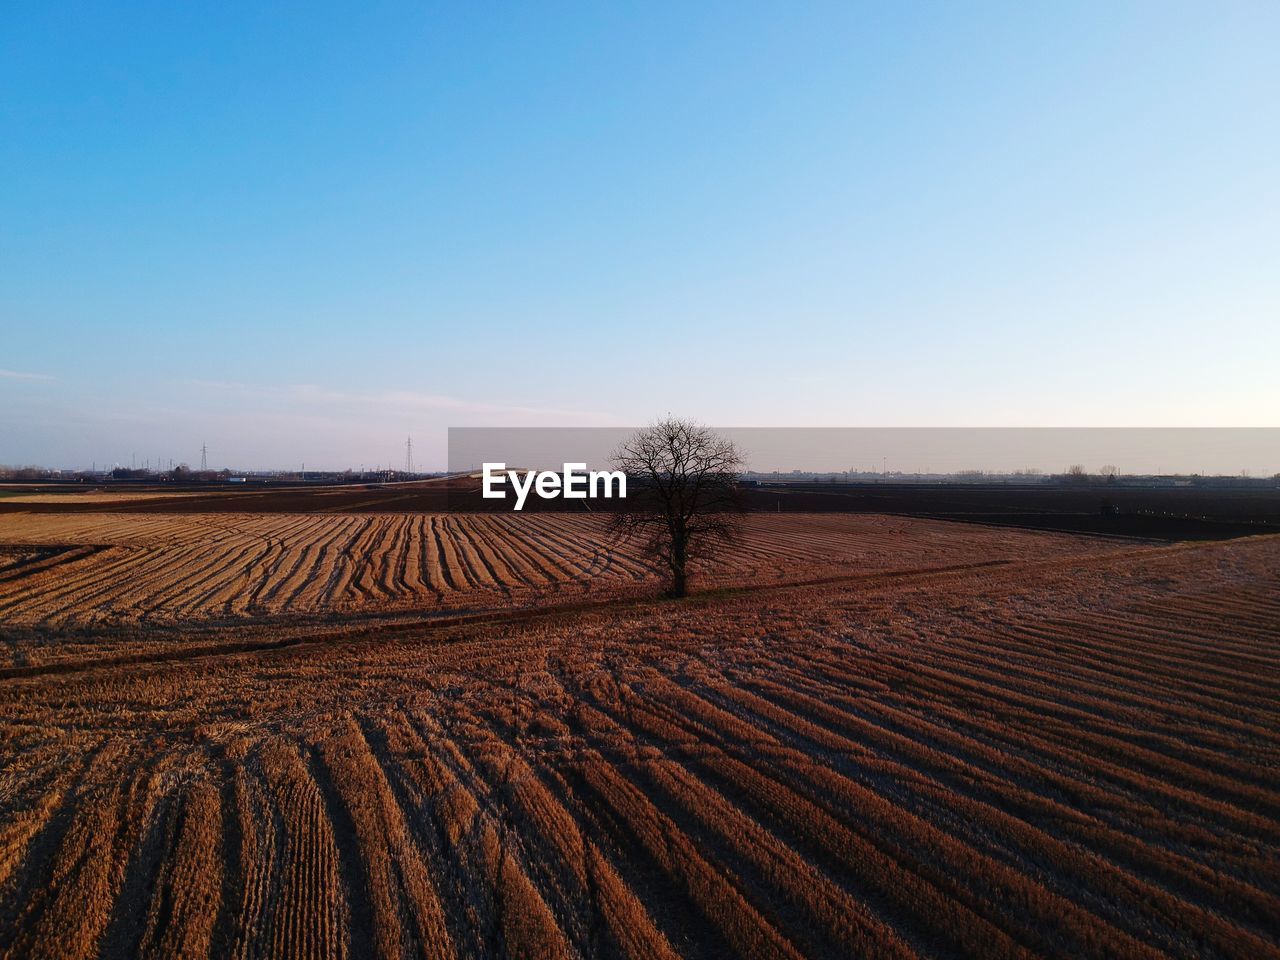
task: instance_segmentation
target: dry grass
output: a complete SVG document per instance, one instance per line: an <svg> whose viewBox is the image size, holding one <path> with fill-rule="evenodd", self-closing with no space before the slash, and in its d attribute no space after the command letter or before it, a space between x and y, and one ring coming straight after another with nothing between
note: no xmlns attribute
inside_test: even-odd
<svg viewBox="0 0 1280 960"><path fill-rule="evenodd" d="M1009 565L598 610L548 619L453 627L383 641L374 636L281 651L115 667L0 681L0 956L609 957L1280 957L1275 921L1280 914L1280 539L1083 551L1071 537L1043 550L1021 536L962 527L970 561L1009 551ZM758 549L786 550L781 528L762 528Z"/></svg>
<svg viewBox="0 0 1280 960"><path fill-rule="evenodd" d="M631 548L610 549L603 522L586 515L93 514L6 514L0 520L0 596L0 622L12 625L73 626L217 622L507 605L652 591L659 582L648 561ZM979 561L1056 557L1075 552L1097 552L1120 544L1074 537L871 515L765 515L752 517L743 542L715 567L701 570L694 587L793 580L836 572L872 572Z"/></svg>
<svg viewBox="0 0 1280 960"><path fill-rule="evenodd" d="M102 490L96 489L82 492L22 492L12 493L6 492L0 497L6 504L95 504L101 506L158 500L191 498L200 494L184 492L128 492L116 490Z"/></svg>

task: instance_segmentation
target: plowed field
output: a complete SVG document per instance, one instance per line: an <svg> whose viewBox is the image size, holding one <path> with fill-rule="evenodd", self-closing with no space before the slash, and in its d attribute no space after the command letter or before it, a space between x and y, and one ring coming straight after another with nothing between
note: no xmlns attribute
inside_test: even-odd
<svg viewBox="0 0 1280 960"><path fill-rule="evenodd" d="M0 555L0 621L9 625L220 621L385 611L468 607L569 599L589 593L653 592L659 578L633 546L610 544L603 521L590 516L561 514L526 515L102 514L16 514L0 517L0 543L16 554ZM702 585L788 581L835 572L868 572L1014 558L1050 557L1115 548L1110 541L885 516L828 514L750 516L744 540L716 567L703 571Z"/></svg>
<svg viewBox="0 0 1280 960"><path fill-rule="evenodd" d="M9 957L1109 957L1280 957L1280 537L1158 547L882 518L758 518L751 555L721 579L825 571L824 582L717 592L680 603L629 598L562 613L524 610L504 620L300 636L295 647L176 653L96 666L90 645L71 670L0 679L0 956ZM432 604L450 593L442 565L402 562L406 544L435 544L475 590L519 567L537 588L648 576L635 558L592 556L588 534L539 520L522 533L475 521L350 517L326 530L278 516L262 528L195 517L185 537L164 517L136 517L132 539L111 516L40 519L118 525L22 533L63 550L102 548L24 593L5 581L8 615L51 620L107 608L132 589L174 616L334 603L361 582L375 598L405 590ZM60 554L34 549L0 556L0 564L53 562ZM341 569L342 588L311 571L319 554Z"/></svg>

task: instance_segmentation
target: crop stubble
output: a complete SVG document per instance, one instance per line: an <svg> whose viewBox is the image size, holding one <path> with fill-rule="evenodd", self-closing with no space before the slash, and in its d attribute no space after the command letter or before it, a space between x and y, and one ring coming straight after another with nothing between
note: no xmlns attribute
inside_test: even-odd
<svg viewBox="0 0 1280 960"><path fill-rule="evenodd" d="M955 555L921 551L916 562L1007 555L1009 564L909 578L815 585L681 603L640 604L499 626L478 625L240 656L114 667L0 682L4 766L0 778L0 954L7 956L518 956L1277 957L1280 724L1280 539L1149 548L962 528ZM330 573L341 589L376 598L424 582L446 593L534 575L550 552L572 571L607 563L584 548L567 561L574 532L558 526L508 545L503 527L456 519L362 517L318 535L303 518L286 518L254 547L227 533L219 548L240 557L259 599L244 600L204 569L181 582L248 612L309 587L334 595L298 569L384 541L383 560ZM789 542L781 525L754 530L761 565L815 532L802 528ZM169 582L159 605L184 595Z"/></svg>
<svg viewBox="0 0 1280 960"><path fill-rule="evenodd" d="M91 514L11 514L0 517L0 542L11 552L0 556L0 623L11 625L163 624L325 616L331 613L427 610L523 603L585 594L651 591L658 580L651 563L631 544L611 543L599 518L573 515L285 514ZM869 571L998 557L1055 556L1082 550L1097 551L1105 541L874 515L760 515L749 517L744 538L720 564L703 572L703 585L792 580L831 569Z"/></svg>

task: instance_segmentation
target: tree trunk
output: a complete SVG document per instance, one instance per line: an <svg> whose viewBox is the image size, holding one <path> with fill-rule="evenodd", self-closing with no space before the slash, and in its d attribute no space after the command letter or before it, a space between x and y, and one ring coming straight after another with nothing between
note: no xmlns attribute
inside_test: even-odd
<svg viewBox="0 0 1280 960"><path fill-rule="evenodd" d="M671 596L681 598L687 596L686 560L687 550L682 538L677 537L672 546L670 562L672 574Z"/></svg>
<svg viewBox="0 0 1280 960"><path fill-rule="evenodd" d="M673 570L672 585L670 593L674 597L681 598L687 595L686 573L682 562L681 565Z"/></svg>

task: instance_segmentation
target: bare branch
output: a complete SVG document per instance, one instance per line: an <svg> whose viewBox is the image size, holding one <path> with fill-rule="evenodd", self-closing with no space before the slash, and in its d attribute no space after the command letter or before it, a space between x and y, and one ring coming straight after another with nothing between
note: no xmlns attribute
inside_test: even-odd
<svg viewBox="0 0 1280 960"><path fill-rule="evenodd" d="M614 467L628 474L628 498L622 510L614 516L613 529L619 538L644 537L644 548L671 573L671 594L682 597L687 591L688 567L691 561L710 559L718 548L739 538L741 506L737 479L744 462L733 443L696 422L668 417L640 431L623 443L613 455Z"/></svg>

